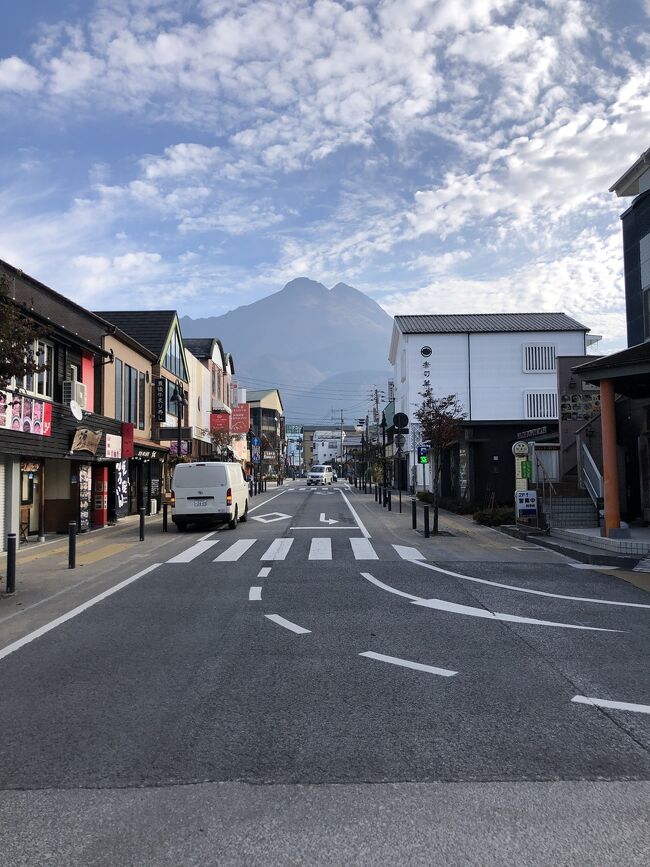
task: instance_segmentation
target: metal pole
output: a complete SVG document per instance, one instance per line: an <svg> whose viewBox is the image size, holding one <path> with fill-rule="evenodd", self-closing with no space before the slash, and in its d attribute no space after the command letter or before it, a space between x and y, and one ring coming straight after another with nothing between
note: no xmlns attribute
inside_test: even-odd
<svg viewBox="0 0 650 867"><path fill-rule="evenodd" d="M428 505L424 505L424 537L429 539L430 535L430 510Z"/></svg>
<svg viewBox="0 0 650 867"><path fill-rule="evenodd" d="M411 502L412 502L412 529L417 530L417 499L414 497Z"/></svg>
<svg viewBox="0 0 650 867"><path fill-rule="evenodd" d="M6 594L11 595L15 593L16 565L16 556L17 538L15 533L9 533L7 539L7 556L6 579Z"/></svg>
<svg viewBox="0 0 650 867"><path fill-rule="evenodd" d="M382 490L382 504L384 508L387 506L387 488L385 485Z"/></svg>
<svg viewBox="0 0 650 867"><path fill-rule="evenodd" d="M145 511L144 506L138 510L139 512L139 540L144 542L145 534Z"/></svg>
<svg viewBox="0 0 650 867"><path fill-rule="evenodd" d="M68 568L72 569L76 568L76 543L77 525L75 521L68 522L69 546L69 557Z"/></svg>
<svg viewBox="0 0 650 867"><path fill-rule="evenodd" d="M168 503L164 501L162 508L162 532L168 532Z"/></svg>
<svg viewBox="0 0 650 867"><path fill-rule="evenodd" d="M180 398L180 390L177 386L177 391L179 395L179 400L177 406L178 410L177 445L177 457L180 462L181 457L182 447L181 438L182 430L181 432L182 422L182 404Z"/></svg>
<svg viewBox="0 0 650 867"><path fill-rule="evenodd" d="M391 491L389 488L387 493L388 499L388 511L392 511L392 498Z"/></svg>

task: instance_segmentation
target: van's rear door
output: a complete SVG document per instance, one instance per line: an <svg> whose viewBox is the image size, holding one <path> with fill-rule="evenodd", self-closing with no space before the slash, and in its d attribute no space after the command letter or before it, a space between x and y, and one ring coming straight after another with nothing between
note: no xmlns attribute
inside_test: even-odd
<svg viewBox="0 0 650 867"><path fill-rule="evenodd" d="M175 495L175 503L174 514L186 516L208 516L216 514L223 514L227 511L226 500L228 481L225 467L221 464L198 463L178 466L175 471L172 485Z"/></svg>

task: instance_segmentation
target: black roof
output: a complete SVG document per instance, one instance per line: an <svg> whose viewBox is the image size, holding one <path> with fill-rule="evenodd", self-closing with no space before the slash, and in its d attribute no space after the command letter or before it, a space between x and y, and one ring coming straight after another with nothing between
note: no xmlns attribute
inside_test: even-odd
<svg viewBox="0 0 650 867"><path fill-rule="evenodd" d="M459 314L409 315L397 315L394 320L403 334L429 333L462 333L553 331L589 331L585 326L563 313L554 312L548 313L532 313Z"/></svg>
<svg viewBox="0 0 650 867"><path fill-rule="evenodd" d="M214 341L214 338L183 338L184 347L192 353L197 358L211 358Z"/></svg>
<svg viewBox="0 0 650 867"><path fill-rule="evenodd" d="M161 355L169 332L176 316L176 311L172 310L162 311L97 311L97 315L110 322L151 351L158 357Z"/></svg>
<svg viewBox="0 0 650 867"><path fill-rule="evenodd" d="M589 375L607 371L612 368L616 368L646 363L650 363L650 342L645 342L609 355L600 357L589 362L584 363L572 369L586 377Z"/></svg>

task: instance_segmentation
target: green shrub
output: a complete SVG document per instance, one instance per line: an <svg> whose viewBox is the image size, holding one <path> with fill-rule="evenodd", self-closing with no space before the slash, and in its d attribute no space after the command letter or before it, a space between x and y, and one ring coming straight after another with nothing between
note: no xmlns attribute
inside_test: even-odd
<svg viewBox="0 0 650 867"><path fill-rule="evenodd" d="M516 521L513 507L504 506L500 506L493 509L487 509L476 511L473 516L474 521L480 524L490 526L496 526L504 524L512 524Z"/></svg>

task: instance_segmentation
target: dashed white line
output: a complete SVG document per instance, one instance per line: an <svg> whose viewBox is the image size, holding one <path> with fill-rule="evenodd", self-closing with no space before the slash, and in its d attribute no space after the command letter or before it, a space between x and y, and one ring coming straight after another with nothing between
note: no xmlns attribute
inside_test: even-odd
<svg viewBox="0 0 650 867"><path fill-rule="evenodd" d="M264 567L262 568L261 568L257 576L259 578L267 578L271 571L271 567Z"/></svg>
<svg viewBox="0 0 650 867"><path fill-rule="evenodd" d="M249 601L261 601L262 587L258 586L252 586L249 591Z"/></svg>
<svg viewBox="0 0 650 867"><path fill-rule="evenodd" d="M455 676L458 672L433 666L428 665L369 651L358 654L361 656L385 662L399 666L445 677L450 677Z"/></svg>
<svg viewBox="0 0 650 867"><path fill-rule="evenodd" d="M287 491L281 491L280 493L273 496L265 500L252 508L249 508L249 514L255 511L259 508L266 505L273 500L283 495Z"/></svg>
<svg viewBox="0 0 650 867"><path fill-rule="evenodd" d="M261 557L261 561L280 561L285 559L293 543L294 539L281 538L275 539Z"/></svg>
<svg viewBox="0 0 650 867"><path fill-rule="evenodd" d="M378 556L370 542L364 538L350 537L350 542L355 560L378 560Z"/></svg>
<svg viewBox="0 0 650 867"><path fill-rule="evenodd" d="M161 564L155 563L134 575L98 595L36 630L8 645L0 651L0 659L4 658L10 654L76 616L101 601L119 591L160 566Z"/></svg>
<svg viewBox="0 0 650 867"><path fill-rule="evenodd" d="M311 632L311 630L306 629L276 614L266 614L265 617L283 627L297 634L306 634Z"/></svg>
<svg viewBox="0 0 650 867"><path fill-rule="evenodd" d="M621 710L646 714L650 714L650 705L646 705L624 702L614 701L578 695L571 698L571 702L589 705L597 707Z"/></svg>
<svg viewBox="0 0 650 867"><path fill-rule="evenodd" d="M208 533L201 537L200 537L198 541L204 541L208 539L216 533L217 532L216 530Z"/></svg>
<svg viewBox="0 0 650 867"><path fill-rule="evenodd" d="M200 541L184 551L168 560L167 563L189 563L215 545L217 545L219 540L207 540L205 541Z"/></svg>
<svg viewBox="0 0 650 867"><path fill-rule="evenodd" d="M257 540L255 539L239 539L215 559L215 562L234 562L238 560L254 545Z"/></svg>
<svg viewBox="0 0 650 867"><path fill-rule="evenodd" d="M472 582L492 586L511 591L571 601L585 602L606 605L650 609L650 604L625 602L585 597L581 597L558 594L510 585L466 575L449 570L426 563L414 561L418 566L434 571Z"/></svg>

